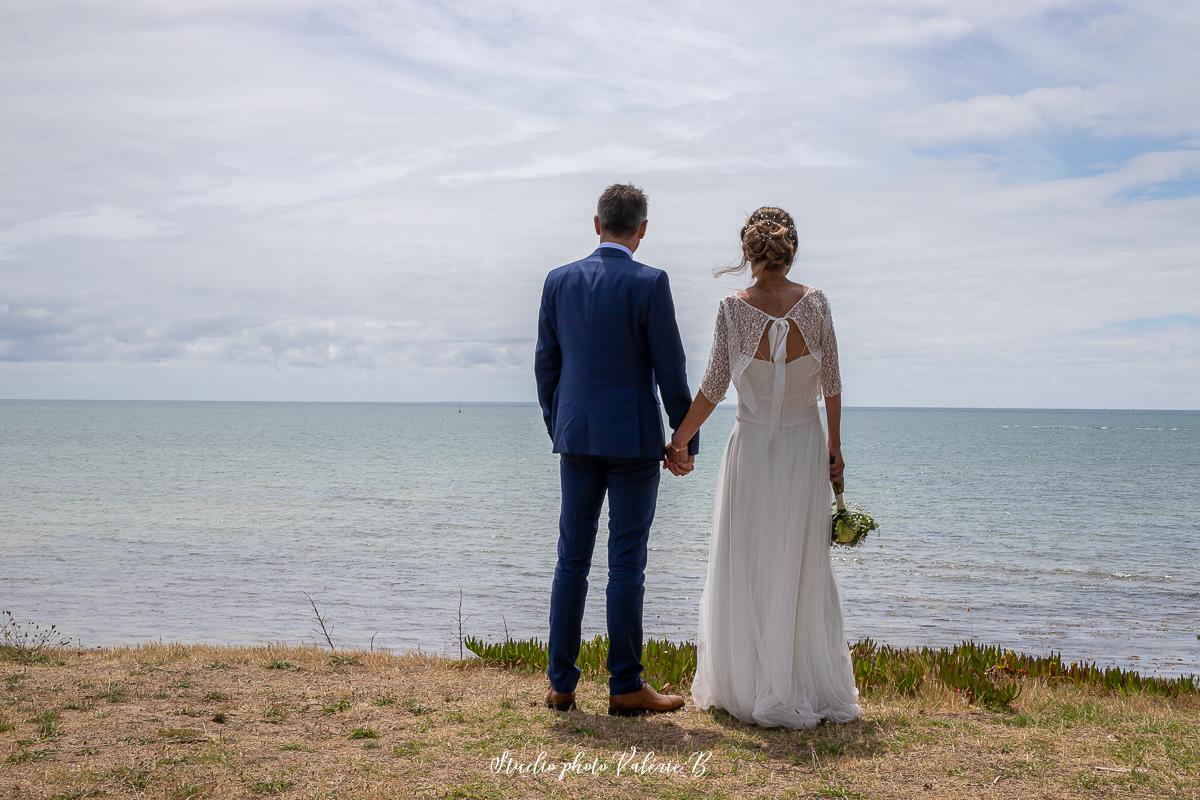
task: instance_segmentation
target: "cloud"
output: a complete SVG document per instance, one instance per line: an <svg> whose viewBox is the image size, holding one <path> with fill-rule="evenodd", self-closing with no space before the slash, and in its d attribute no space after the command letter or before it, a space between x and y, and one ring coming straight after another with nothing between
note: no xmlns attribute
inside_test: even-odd
<svg viewBox="0 0 1200 800"><path fill-rule="evenodd" d="M447 367L508 366L527 364L522 343L466 338L433 340L410 324L383 319L258 319L246 316L216 315L184 319L163 315L119 321L111 311L76 307L29 307L0 305L0 362L128 363L193 361L214 364L233 362L270 366L320 368L335 366L362 369L403 369L415 366Z"/></svg>
<svg viewBox="0 0 1200 800"><path fill-rule="evenodd" d="M1152 114L1139 90L1133 87L1107 84L1086 89L1078 86L1039 87L1016 95L996 94L975 96L966 100L937 103L912 111L898 113L891 120L892 129L907 140L923 145L945 144L966 141L1002 139L1068 131L1083 131L1109 137L1124 136L1168 137L1196 131L1196 120Z"/></svg>
<svg viewBox="0 0 1200 800"><path fill-rule="evenodd" d="M0 258L4 258L6 253L40 242L64 238L92 238L114 240L133 240L168 235L175 231L173 226L149 219L137 211L110 205L100 205L86 211L65 211L53 215L16 224L0 231Z"/></svg>
<svg viewBox="0 0 1200 800"><path fill-rule="evenodd" d="M1161 316L1120 321L1109 323L1106 327L1116 331L1139 332L1157 331L1178 328L1200 328L1200 314L1169 314Z"/></svg>
<svg viewBox="0 0 1200 800"><path fill-rule="evenodd" d="M593 8L525 0L459 7L415 2L281 2L26 4L0 9L0 41L6 53L0 137L0 396L160 396L185 389L199 396L307 399L534 399L530 368L538 293L546 270L591 251L594 198L607 182L633 179L650 194L651 227L638 256L670 270L694 384L706 359L716 302L738 279L712 280L712 268L735 260L739 221L758 204L782 204L800 219L802 245L794 276L827 289L839 328L849 404L1200 406L1194 331L1186 326L1110 327L1124 320L1188 318L1198 297L1200 101L1195 92L1197 19L1175 4L862 0L854 3L616 3Z"/></svg>

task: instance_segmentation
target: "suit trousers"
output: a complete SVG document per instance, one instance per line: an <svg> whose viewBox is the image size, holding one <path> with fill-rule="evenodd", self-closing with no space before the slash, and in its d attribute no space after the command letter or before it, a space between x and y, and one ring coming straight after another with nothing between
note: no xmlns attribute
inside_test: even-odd
<svg viewBox="0 0 1200 800"><path fill-rule="evenodd" d="M607 629L610 641L607 662L611 695L636 691L642 687L642 617L648 534L655 514L662 460L564 454L560 455L561 505L557 560L552 586L548 651L548 676L553 689L562 692L574 691L581 673L576 663L581 647L581 626L588 587L588 579L602 504L607 493L609 507L608 578L606 594Z"/></svg>

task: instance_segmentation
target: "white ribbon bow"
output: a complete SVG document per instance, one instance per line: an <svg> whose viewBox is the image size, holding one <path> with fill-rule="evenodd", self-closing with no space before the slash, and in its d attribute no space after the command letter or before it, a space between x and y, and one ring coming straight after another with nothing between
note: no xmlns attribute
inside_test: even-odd
<svg viewBox="0 0 1200 800"><path fill-rule="evenodd" d="M787 318L777 318L772 321L768 333L768 339L772 361L774 365L774 381L772 391L770 426L767 441L768 446L781 426L782 410L785 396L787 341L789 329L789 322Z"/></svg>

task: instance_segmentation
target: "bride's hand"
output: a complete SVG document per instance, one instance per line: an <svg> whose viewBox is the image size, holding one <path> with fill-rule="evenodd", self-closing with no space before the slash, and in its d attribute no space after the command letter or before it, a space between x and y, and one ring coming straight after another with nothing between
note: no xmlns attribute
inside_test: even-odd
<svg viewBox="0 0 1200 800"><path fill-rule="evenodd" d="M665 454L664 467L677 476L682 476L691 472L694 468L694 458L688 453L686 443L677 445L674 438L665 447Z"/></svg>
<svg viewBox="0 0 1200 800"><path fill-rule="evenodd" d="M840 447L829 447L830 463L830 478L831 482L843 480L845 465Z"/></svg>

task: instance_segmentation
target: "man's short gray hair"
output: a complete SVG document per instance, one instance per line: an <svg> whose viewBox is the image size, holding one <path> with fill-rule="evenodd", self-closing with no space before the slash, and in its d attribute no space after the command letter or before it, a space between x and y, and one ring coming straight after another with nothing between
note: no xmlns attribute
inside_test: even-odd
<svg viewBox="0 0 1200 800"><path fill-rule="evenodd" d="M647 218L648 198L639 187L631 184L613 184L604 190L598 201L597 211L602 231L620 236L633 235Z"/></svg>

